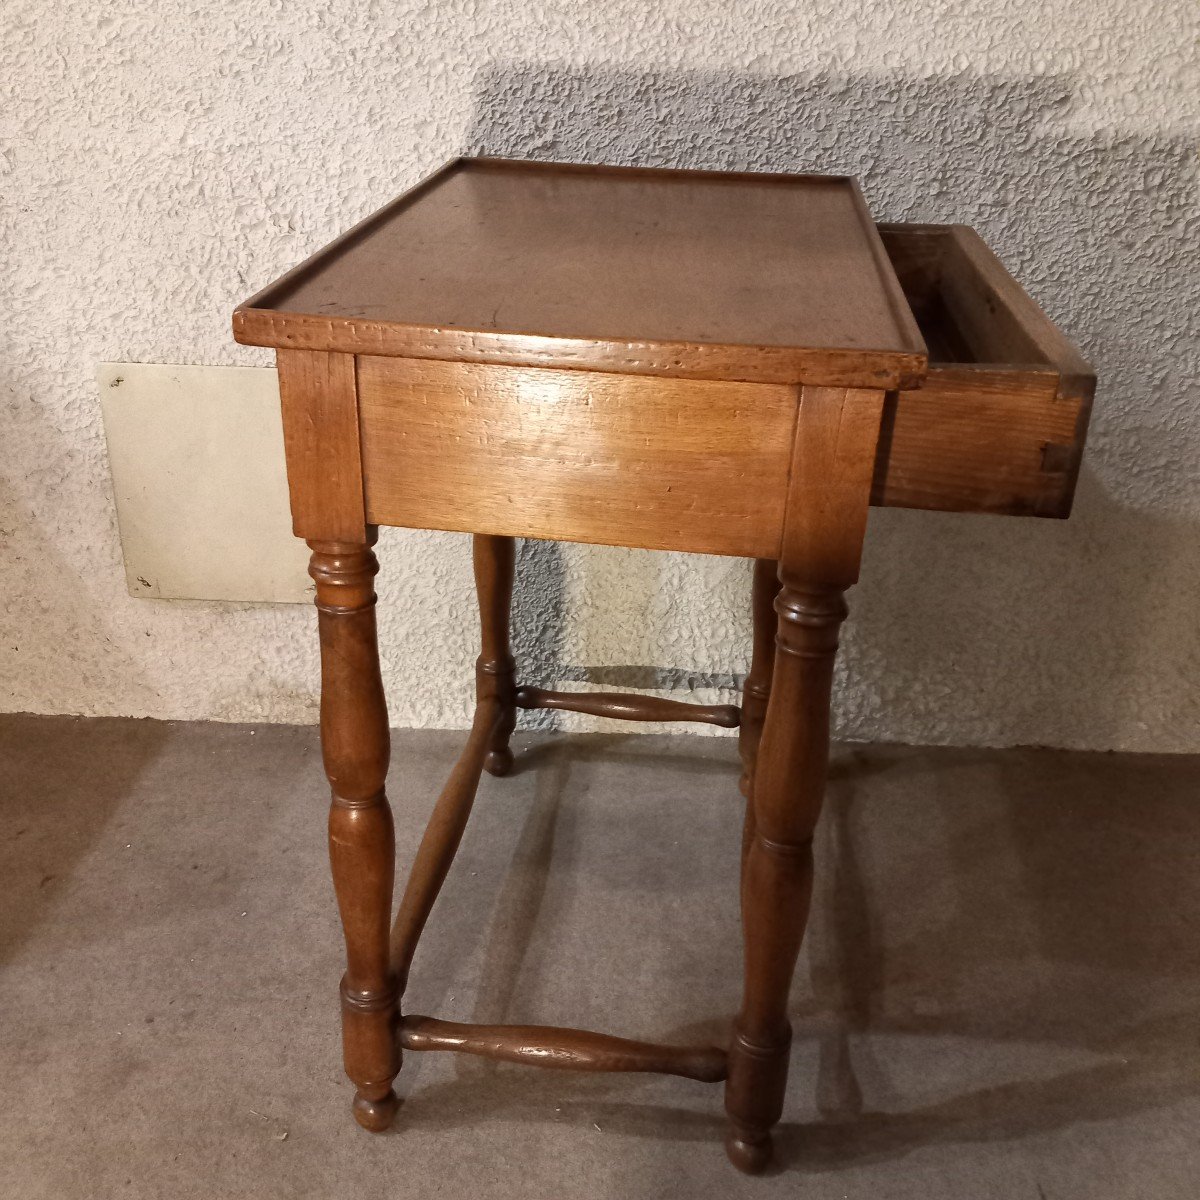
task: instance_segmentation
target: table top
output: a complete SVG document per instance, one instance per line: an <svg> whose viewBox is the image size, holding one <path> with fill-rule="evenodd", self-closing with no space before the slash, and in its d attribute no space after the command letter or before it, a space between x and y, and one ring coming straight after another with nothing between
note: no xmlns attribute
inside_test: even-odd
<svg viewBox="0 0 1200 1200"><path fill-rule="evenodd" d="M910 386L925 373L926 349L857 185L847 177L722 173L581 166L489 159L456 159L243 305L234 316L237 340L255 345L544 366L572 366L646 374L870 387Z"/></svg>

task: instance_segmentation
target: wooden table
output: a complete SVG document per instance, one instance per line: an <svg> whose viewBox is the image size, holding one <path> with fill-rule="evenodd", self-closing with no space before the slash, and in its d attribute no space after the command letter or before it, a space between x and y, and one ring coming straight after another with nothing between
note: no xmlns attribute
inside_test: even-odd
<svg viewBox="0 0 1200 1200"><path fill-rule="evenodd" d="M322 654L321 742L332 793L329 849L348 955L341 991L346 1071L355 1084L354 1115L371 1131L391 1124L402 1049L458 1051L557 1068L664 1072L725 1083L729 1157L745 1171L764 1168L782 1106L789 1054L788 994L813 884L811 843L825 785L832 665L871 505L1066 517L1079 465L1094 380L1089 367L967 227L875 225L852 178L600 168L476 159L454 161L240 307L233 317L238 342L276 347L294 528L311 545ZM747 813L741 857L745 995L727 1046L661 1046L574 1029L456 1024L399 1011L415 947L456 851L483 770L506 774L517 708L563 708L635 720L696 720L739 728ZM508 631L516 536L743 556L753 559L753 654L740 708L518 686ZM464 752L433 811L393 924L394 837L384 786L390 742L376 643L373 546L379 524L472 532L482 631L475 720Z"/></svg>

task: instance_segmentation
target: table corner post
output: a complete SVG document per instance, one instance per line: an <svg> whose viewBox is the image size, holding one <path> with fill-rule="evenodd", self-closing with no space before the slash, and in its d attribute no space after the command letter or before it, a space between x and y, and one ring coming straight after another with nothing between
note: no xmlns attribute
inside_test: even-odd
<svg viewBox="0 0 1200 1200"><path fill-rule="evenodd" d="M782 1115L791 1038L786 1004L807 920L813 879L812 839L822 802L828 763L832 680L840 627L847 613L844 592L857 580L884 396L881 390L801 387L776 594L775 659L761 738L752 775L743 850L741 899L744 946L744 992L731 1043L725 1098L730 1127L725 1146L733 1165L751 1174L763 1171L772 1157L772 1129Z"/></svg>

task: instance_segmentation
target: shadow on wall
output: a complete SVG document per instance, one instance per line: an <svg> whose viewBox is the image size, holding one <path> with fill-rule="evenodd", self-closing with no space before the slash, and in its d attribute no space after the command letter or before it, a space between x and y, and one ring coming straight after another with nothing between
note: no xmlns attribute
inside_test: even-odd
<svg viewBox="0 0 1200 1200"><path fill-rule="evenodd" d="M531 158L722 169L842 172L857 175L878 219L970 223L1093 362L1100 378L1088 458L1070 523L876 511L839 680L840 734L851 738L1169 748L1194 746L1200 704L1189 682L1200 668L1200 632L1186 598L1200 590L1200 540L1188 512L1197 491L1200 331L1189 282L1194 276L1195 183L1187 140L1080 132L1087 119L1070 77L874 79L832 76L761 78L703 72L637 72L510 63L481 73L464 152ZM561 548L546 546L525 552L517 607L518 653L535 658L543 679L579 679L619 686L729 686L733 678L702 675L708 664L580 666L562 662L561 634L549 649L549 617L561 622L565 573Z"/></svg>
<svg viewBox="0 0 1200 1200"><path fill-rule="evenodd" d="M512 643L520 680L525 681L557 681L569 677L563 661L564 626L568 617L566 598L566 565L563 547L559 543L527 539L520 542L515 569L512 624ZM523 711L520 715L522 728L555 729L561 724L557 713L549 711Z"/></svg>

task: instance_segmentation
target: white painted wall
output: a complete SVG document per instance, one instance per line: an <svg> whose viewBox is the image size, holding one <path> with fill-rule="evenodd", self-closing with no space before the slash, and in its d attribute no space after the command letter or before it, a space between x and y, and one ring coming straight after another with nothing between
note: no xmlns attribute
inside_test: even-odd
<svg viewBox="0 0 1200 1200"><path fill-rule="evenodd" d="M16 710L282 721L313 720L317 677L311 614L298 608L137 600L126 595L93 371L99 361L260 364L269 357L231 344L228 318L234 304L451 155L462 151L689 166L856 172L879 218L971 222L1093 360L1103 381L1075 518L1062 523L887 512L873 514L863 583L856 591L838 698L841 732L848 737L1200 751L1200 420L1197 319L1197 7L1194 0L912 0L908 3L667 0L324 2L244 0L202 5L164 0L5 0L0 48L0 302L3 306L0 706ZM686 685L694 669L703 695L745 669L747 567L737 561L535 546L520 599L519 638L538 677ZM459 537L390 533L383 540L383 646L395 724L459 725L467 719L474 632L468 549Z"/></svg>

